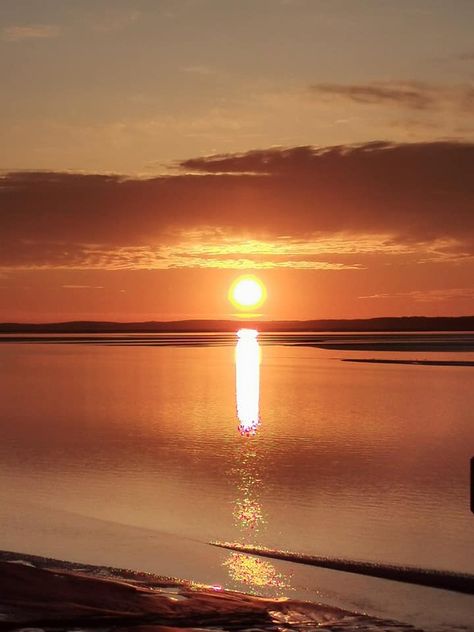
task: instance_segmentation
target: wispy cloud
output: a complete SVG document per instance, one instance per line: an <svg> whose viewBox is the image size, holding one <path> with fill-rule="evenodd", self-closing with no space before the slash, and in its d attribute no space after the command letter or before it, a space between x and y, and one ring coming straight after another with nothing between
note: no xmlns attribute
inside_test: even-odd
<svg viewBox="0 0 474 632"><path fill-rule="evenodd" d="M162 249L163 264L169 267L195 267L241 269L268 269L281 268L327 270L362 269L363 265L351 262L335 261L332 256L357 251L357 238L349 245L350 239L339 239L339 249L337 237L334 243L329 239L303 241L289 237L268 241L250 239L244 240L224 234L215 234L204 230L183 234L180 242Z"/></svg>
<svg viewBox="0 0 474 632"><path fill-rule="evenodd" d="M58 25L44 24L32 24L30 25L15 25L4 27L1 33L1 39L10 42L17 42L25 40L44 39L49 39L59 37L61 30Z"/></svg>
<svg viewBox="0 0 474 632"><path fill-rule="evenodd" d="M208 66L204 65L190 65L181 68L180 70L185 73L203 76L207 76L215 74L215 70Z"/></svg>
<svg viewBox="0 0 474 632"><path fill-rule="evenodd" d="M474 61L474 51L466 51L468 52L461 53L455 56L455 59L462 61L465 61L470 62Z"/></svg>
<svg viewBox="0 0 474 632"><path fill-rule="evenodd" d="M347 100L360 105L372 105L398 107L421 111L425 111L449 107L457 108L466 111L471 110L474 103L474 86L469 83L454 85L433 84L416 81L381 81L362 84L343 84L323 83L311 85L310 90L313 96L323 99L340 99Z"/></svg>
<svg viewBox="0 0 474 632"><path fill-rule="evenodd" d="M405 292L389 293L381 293L357 297L360 299L383 299L406 298L419 303L428 303L451 302L454 300L470 300L474 299L474 288L451 288L447 289L440 289L418 290Z"/></svg>
<svg viewBox="0 0 474 632"><path fill-rule="evenodd" d="M134 9L121 9L115 8L99 16L95 16L92 22L92 28L97 31L102 33L121 31L137 21L142 15L141 11Z"/></svg>
<svg viewBox="0 0 474 632"><path fill-rule="evenodd" d="M416 109L425 109L433 105L433 97L429 90L423 85L412 83L375 82L370 84L354 84L346 85L327 83L323 83L311 86L312 93L332 97L340 97L349 99L357 103L368 104L393 103Z"/></svg>
<svg viewBox="0 0 474 632"><path fill-rule="evenodd" d="M72 290L78 289L82 290L83 289L104 289L104 286L93 286L89 285L71 284L64 284L60 286L64 289L74 289Z"/></svg>
<svg viewBox="0 0 474 632"><path fill-rule="evenodd" d="M306 255L298 255L298 245L293 249L289 243L285 249L285 255L270 251L263 253L256 247L234 247L231 251L225 248L200 248L192 242L181 241L178 245L159 246L113 247L106 245L75 244L61 255L59 246L55 249L53 244L36 243L34 248L37 253L31 257L32 249L30 243L28 249L16 252L17 265L11 266L18 269L48 269L53 268L83 270L162 270L182 268L241 269L272 269L281 268L327 270L357 270L365 268L362 264L342 261L324 260L324 254L311 253L309 247ZM103 289L98 286L74 285L62 285L66 289Z"/></svg>

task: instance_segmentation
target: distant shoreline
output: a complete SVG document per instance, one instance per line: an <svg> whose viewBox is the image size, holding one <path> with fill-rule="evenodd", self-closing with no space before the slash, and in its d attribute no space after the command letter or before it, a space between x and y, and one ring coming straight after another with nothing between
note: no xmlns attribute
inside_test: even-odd
<svg viewBox="0 0 474 632"><path fill-rule="evenodd" d="M474 361L462 361L440 360L415 360L393 359L357 358L342 358L342 362L363 363L388 364L401 365L411 365L434 366L441 366L468 367L466 366L474 367Z"/></svg>
<svg viewBox="0 0 474 632"><path fill-rule="evenodd" d="M263 332L259 335L259 343L263 346L310 347L332 351L373 352L426 353L432 352L445 353L474 353L474 333L446 331L442 332L344 332ZM201 347L234 346L236 339L236 330L228 332L154 332L149 334L142 332L121 333L117 332L106 333L63 333L59 332L39 333L0 333L0 345L17 344L66 345L96 345L132 347ZM404 359L362 358L347 358L352 362L384 362L400 364L418 364L472 366L474 362L458 358L446 360L419 358L415 357Z"/></svg>
<svg viewBox="0 0 474 632"><path fill-rule="evenodd" d="M77 321L46 323L0 323L0 333L113 333L217 333L234 332L237 328L248 327L258 328L262 332L401 332L465 332L474 331L474 316L438 317L408 316L410 317L381 317L369 319L345 319L261 321L244 318L240 320L190 320L168 321L126 322Z"/></svg>

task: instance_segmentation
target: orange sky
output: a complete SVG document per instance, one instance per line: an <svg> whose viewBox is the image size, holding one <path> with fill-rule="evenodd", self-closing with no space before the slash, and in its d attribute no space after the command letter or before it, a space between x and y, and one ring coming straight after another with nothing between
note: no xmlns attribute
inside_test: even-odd
<svg viewBox="0 0 474 632"><path fill-rule="evenodd" d="M249 272L260 276L269 290L262 317L269 319L345 318L390 315L462 315L474 313L474 219L472 173L474 158L472 25L474 5L468 0L404 2L295 0L228 1L224 0L130 0L18 2L7 0L0 5L1 145L0 152L0 321L133 320L229 317L234 312L227 299L228 288L237 275Z"/></svg>

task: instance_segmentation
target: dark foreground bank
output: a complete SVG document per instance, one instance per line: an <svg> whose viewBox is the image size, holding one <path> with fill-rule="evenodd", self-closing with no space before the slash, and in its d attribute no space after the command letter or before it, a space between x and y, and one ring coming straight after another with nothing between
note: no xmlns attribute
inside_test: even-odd
<svg viewBox="0 0 474 632"><path fill-rule="evenodd" d="M420 629L396 622L378 619L328 606L289 599L268 599L222 589L218 586L204 586L185 581L127 570L79 564L3 551L0 555L0 630L19 630L30 629L51 631L84 630L118 631L131 629L137 632L167 632L197 629L244 631L297 631L321 629L335 631L350 630L383 630L394 632Z"/></svg>

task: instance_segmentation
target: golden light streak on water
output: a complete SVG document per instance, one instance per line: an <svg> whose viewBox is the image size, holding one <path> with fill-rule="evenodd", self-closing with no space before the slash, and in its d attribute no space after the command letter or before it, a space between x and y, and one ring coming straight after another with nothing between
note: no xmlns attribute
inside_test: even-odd
<svg viewBox="0 0 474 632"><path fill-rule="evenodd" d="M233 514L235 519L243 528L256 529L264 520L260 503L255 499L246 497L237 500Z"/></svg>
<svg viewBox="0 0 474 632"><path fill-rule="evenodd" d="M257 542L257 534L265 528L266 522L260 499L262 480L259 465L259 457L261 447L256 431L260 423L259 398L261 352L258 342L258 330L243 327L237 333L238 339L235 350L236 378L236 404L240 435L248 438L238 451L238 464L231 471L238 479L237 486L239 494L236 499L233 512L234 521L241 534L243 542ZM244 585L246 591L258 594L264 586L278 592L291 589L288 578L278 571L272 563L248 554L233 552L222 564L227 567L230 578L237 583L239 589Z"/></svg>
<svg viewBox="0 0 474 632"><path fill-rule="evenodd" d="M261 505L259 500L261 491L262 479L259 473L259 469L261 452L256 444L256 438L254 435L253 440L245 441L240 450L238 467L232 469L232 474L237 477L237 487L239 494L235 502L233 513L234 521L235 525L245 534L245 540L255 535L266 523Z"/></svg>
<svg viewBox="0 0 474 632"><path fill-rule="evenodd" d="M233 580L246 585L249 592L254 592L256 588L266 587L283 588L289 588L288 580L270 564L266 560L242 553L232 553L228 559L224 562L224 566L228 567L229 573Z"/></svg>
<svg viewBox="0 0 474 632"><path fill-rule="evenodd" d="M244 435L254 435L260 422L259 409L260 362L261 358L260 349L257 338L258 334L257 330L244 328L237 332L238 340L235 351L236 373L236 399L237 415L239 422L239 431Z"/></svg>

